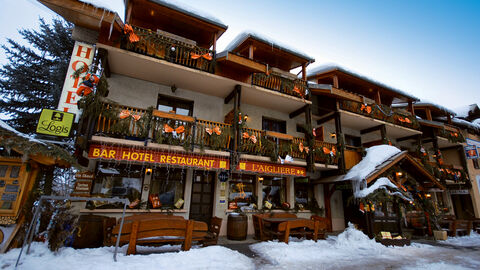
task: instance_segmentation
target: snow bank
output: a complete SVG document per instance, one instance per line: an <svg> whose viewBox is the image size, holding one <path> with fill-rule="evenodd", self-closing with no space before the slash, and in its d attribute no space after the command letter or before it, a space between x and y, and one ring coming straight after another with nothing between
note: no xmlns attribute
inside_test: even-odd
<svg viewBox="0 0 480 270"><path fill-rule="evenodd" d="M348 228L337 236L330 236L325 240L320 240L316 242L309 240L300 241L291 237L289 245L275 241L262 242L249 247L260 256L260 269L349 269L353 270L364 269L452 269L480 269L480 262L475 251L467 252L466 251L414 243L410 246L400 247L387 247L376 242L349 224Z"/></svg>
<svg viewBox="0 0 480 270"><path fill-rule="evenodd" d="M465 247L480 247L480 235L476 232L472 231L470 235L469 236L451 237L444 241L441 241L441 243L458 246Z"/></svg>
<svg viewBox="0 0 480 270"><path fill-rule="evenodd" d="M351 168L344 178L346 180L350 180L361 181L365 179L368 175L374 171L377 166L383 163L390 158L395 155L401 152L398 148L388 145L378 145L366 149L367 154L358 164Z"/></svg>
<svg viewBox="0 0 480 270"><path fill-rule="evenodd" d="M91 249L83 249L63 248L56 254L52 253L45 243L35 243L32 244L32 253L28 255L23 254L18 269L66 269L70 270L85 269L100 269L104 270L117 269L140 269L144 270L153 269L184 269L182 270L195 269L254 269L254 264L249 258L242 254L224 247L216 246L194 249L189 251L171 252L159 254L124 256L127 246L122 247L117 257L119 261L113 262L113 253L114 247L106 247ZM13 269L20 249L14 249L5 254L0 255L0 268L4 268ZM159 248L149 248L150 252L154 250L165 250L165 246ZM175 250L175 246L166 247ZM176 246L178 251L179 246Z"/></svg>

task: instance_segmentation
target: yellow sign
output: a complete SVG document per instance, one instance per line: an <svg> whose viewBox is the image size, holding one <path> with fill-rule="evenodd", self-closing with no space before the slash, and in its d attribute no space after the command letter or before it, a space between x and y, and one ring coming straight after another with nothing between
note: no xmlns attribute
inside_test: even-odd
<svg viewBox="0 0 480 270"><path fill-rule="evenodd" d="M43 109L40 116L36 131L37 133L56 136L67 137L70 135L72 124L76 114L54 110L48 109Z"/></svg>

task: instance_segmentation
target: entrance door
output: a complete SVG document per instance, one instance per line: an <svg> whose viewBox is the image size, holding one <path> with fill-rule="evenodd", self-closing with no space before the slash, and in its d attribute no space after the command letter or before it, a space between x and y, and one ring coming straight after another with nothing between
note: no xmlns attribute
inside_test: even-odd
<svg viewBox="0 0 480 270"><path fill-rule="evenodd" d="M190 212L189 219L191 219L199 221L203 221L209 224L213 213L213 204L215 176L215 172L195 171L193 175L191 201L190 208Z"/></svg>

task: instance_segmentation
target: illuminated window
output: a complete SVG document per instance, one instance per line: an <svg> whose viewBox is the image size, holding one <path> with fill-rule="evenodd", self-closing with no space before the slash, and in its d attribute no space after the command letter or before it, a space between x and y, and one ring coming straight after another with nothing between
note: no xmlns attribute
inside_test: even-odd
<svg viewBox="0 0 480 270"><path fill-rule="evenodd" d="M255 194L255 187L256 183L255 180L255 176L251 175L233 175L231 180L229 182L229 190L228 201L229 209L233 210L239 208L243 206L248 206L253 203L256 204L257 202Z"/></svg>
<svg viewBox="0 0 480 270"><path fill-rule="evenodd" d="M278 177L264 177L262 195L263 193L263 202L265 205L265 200L272 204L272 209L278 209L282 208L282 203L286 202L286 178Z"/></svg>

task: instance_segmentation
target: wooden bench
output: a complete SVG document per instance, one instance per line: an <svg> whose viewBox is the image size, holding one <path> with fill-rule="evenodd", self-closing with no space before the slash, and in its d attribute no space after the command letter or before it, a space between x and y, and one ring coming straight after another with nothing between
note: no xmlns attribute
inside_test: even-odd
<svg viewBox="0 0 480 270"><path fill-rule="evenodd" d="M286 221L279 224L277 231L279 235L279 239L288 244L290 235L291 236L308 237L312 239L316 242L318 238L319 225L319 221L310 220L306 219L298 219L296 220Z"/></svg>
<svg viewBox="0 0 480 270"><path fill-rule="evenodd" d="M314 221L318 221L319 223L319 238L324 239L326 238L325 235L327 231L331 228L330 224L330 220L328 218L319 216L317 215L312 215L310 219Z"/></svg>
<svg viewBox="0 0 480 270"><path fill-rule="evenodd" d="M192 220L188 220L176 218L169 219L165 218L158 218L150 219L143 217L126 221L123 226L120 241L120 245L128 243L127 255L136 254L136 245L155 245L169 243L182 243L182 250L187 251L191 248L192 241L203 241L207 235L208 227L206 223ZM113 237L112 242L115 242L119 232L119 223L112 231Z"/></svg>
<svg viewBox="0 0 480 270"><path fill-rule="evenodd" d="M263 218L267 218L271 217L276 218L294 218L298 217L294 214L288 213L264 213L262 214L256 214L252 215L252 220L254 228L255 235L255 239L263 241L267 240L272 238L264 233L265 227L263 220Z"/></svg>

